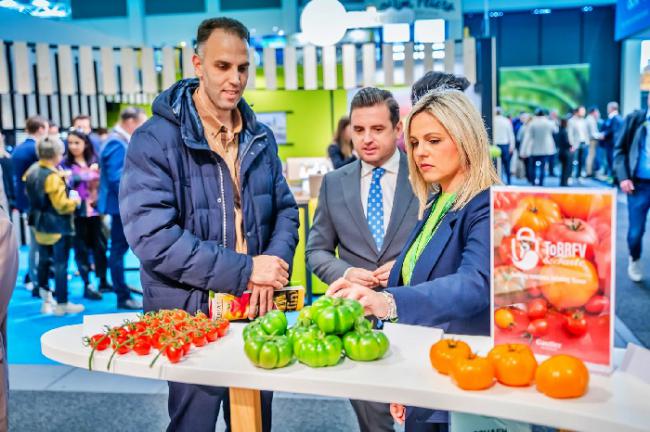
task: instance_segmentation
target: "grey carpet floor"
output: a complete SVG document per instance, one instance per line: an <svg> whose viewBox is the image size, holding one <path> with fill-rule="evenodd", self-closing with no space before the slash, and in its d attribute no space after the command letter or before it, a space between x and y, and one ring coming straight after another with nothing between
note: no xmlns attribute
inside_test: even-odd
<svg viewBox="0 0 650 432"><path fill-rule="evenodd" d="M19 391L11 390L9 400L9 431L16 432L153 432L165 431L168 421L166 406L167 394L150 394L96 393L44 391ZM354 412L348 401L342 399L305 397L279 393L273 399L273 431L290 432L355 432L359 431ZM532 425L532 432L553 432L555 429ZM226 429L221 415L217 424L216 431L221 432ZM395 424L395 432L404 432L403 427Z"/></svg>
<svg viewBox="0 0 650 432"><path fill-rule="evenodd" d="M123 394L40 391L10 391L9 404L10 416L9 421L10 431L21 432L106 432L110 431L131 432L153 432L164 431L168 425L167 406L167 394ZM350 404L346 400L323 398L306 398L276 395L273 404L273 430L287 432L358 431L356 418ZM221 415L216 430L221 432L226 429Z"/></svg>

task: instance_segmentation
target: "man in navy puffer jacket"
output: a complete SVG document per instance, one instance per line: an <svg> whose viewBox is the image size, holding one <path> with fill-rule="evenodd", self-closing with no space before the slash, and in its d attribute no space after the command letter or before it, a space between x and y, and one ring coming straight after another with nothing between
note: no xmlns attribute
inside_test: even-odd
<svg viewBox="0 0 650 432"><path fill-rule="evenodd" d="M245 289L251 290L251 317L265 314L272 306L273 291L287 284L298 236L298 209L283 175L276 142L270 129L257 121L255 115L242 96L248 77L248 30L239 22L225 17L202 21L197 31L197 53L192 57L197 79L179 81L159 96L153 103L153 117L136 131L129 146L120 188L120 210L128 243L140 260L145 311L173 308L181 308L193 313L199 310L208 313L208 292L213 291L241 295ZM225 419L229 420L227 389L169 382L169 412L171 420L168 431L214 431L220 404L223 399ZM271 424L271 392L262 392L263 429L269 431Z"/></svg>

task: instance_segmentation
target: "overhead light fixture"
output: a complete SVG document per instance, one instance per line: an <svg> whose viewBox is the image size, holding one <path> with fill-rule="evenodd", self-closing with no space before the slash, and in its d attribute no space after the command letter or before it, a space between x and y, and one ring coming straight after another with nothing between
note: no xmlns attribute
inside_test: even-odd
<svg viewBox="0 0 650 432"><path fill-rule="evenodd" d="M414 41L422 43L440 43L445 41L445 20L441 19L428 19L426 20L416 20L414 24Z"/></svg>
<svg viewBox="0 0 650 432"><path fill-rule="evenodd" d="M18 3L14 0L1 0L0 3L0 7L2 7L10 9L16 9L20 10L24 9L24 5Z"/></svg>
<svg viewBox="0 0 650 432"><path fill-rule="evenodd" d="M348 27L347 13L344 6L337 0L311 0L305 7L302 12L300 20L300 24L301 30L307 40L314 45L323 46L336 45L344 36Z"/></svg>
<svg viewBox="0 0 650 432"><path fill-rule="evenodd" d="M411 40L410 29L410 25L405 23L401 23L397 24L385 24L383 27L383 41L387 43L407 42Z"/></svg>
<svg viewBox="0 0 650 432"><path fill-rule="evenodd" d="M541 9L534 9L533 14L540 15L546 14L550 14L551 13L551 9L545 8Z"/></svg>
<svg viewBox="0 0 650 432"><path fill-rule="evenodd" d="M591 12L593 11L593 7L591 6L584 6L582 9L583 12Z"/></svg>

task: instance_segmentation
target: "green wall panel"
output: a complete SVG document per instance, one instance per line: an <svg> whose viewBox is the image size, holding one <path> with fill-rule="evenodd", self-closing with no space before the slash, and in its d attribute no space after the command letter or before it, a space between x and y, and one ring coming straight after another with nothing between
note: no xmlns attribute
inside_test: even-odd
<svg viewBox="0 0 650 432"><path fill-rule="evenodd" d="M287 157L323 157L327 155L327 147L331 142L334 128L340 116L347 114L347 98L345 90L319 90L307 91L301 90L295 91L277 90L273 91L261 90L247 90L244 95L248 103L252 104L254 112L262 112L287 111L287 141L291 144L279 146L279 153L282 160L286 160Z"/></svg>

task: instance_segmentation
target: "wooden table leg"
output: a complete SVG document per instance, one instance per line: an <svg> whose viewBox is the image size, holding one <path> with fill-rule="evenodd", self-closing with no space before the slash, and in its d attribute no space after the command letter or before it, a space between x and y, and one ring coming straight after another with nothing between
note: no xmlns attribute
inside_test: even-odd
<svg viewBox="0 0 650 432"><path fill-rule="evenodd" d="M262 432L261 407L260 390L236 388L229 388L230 400L230 406L231 426L233 432Z"/></svg>

